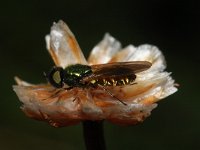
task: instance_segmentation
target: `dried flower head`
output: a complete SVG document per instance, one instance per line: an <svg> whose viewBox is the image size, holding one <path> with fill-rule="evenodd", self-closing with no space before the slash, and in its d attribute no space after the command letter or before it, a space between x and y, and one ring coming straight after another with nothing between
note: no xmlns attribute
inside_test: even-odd
<svg viewBox="0 0 200 150"><path fill-rule="evenodd" d="M130 45L122 49L120 42L115 39L107 33L101 42L94 47L87 62L73 34L68 27L62 20L57 23L54 23L51 29L50 35L46 35L47 48L55 63L55 65L64 68L73 64L82 64L90 66L90 65L103 64L118 62L147 61L153 65L149 69L136 73L136 77L133 84L130 84L118 86L106 86L106 90L101 87L74 87L69 89L63 88L57 88L48 83L46 84L34 85L21 80L15 77L17 84L12 87L23 104L21 108L27 116L39 120L46 121L53 126L58 127L72 125L84 120L107 120L117 124L131 125L141 122L150 115L151 111L157 106L156 102L172 94L178 90L174 85L174 80L170 77L170 73L164 71L166 64L163 56L160 50L156 46L148 45L143 45L136 47ZM119 101L117 100L122 100L124 104ZM58 78L59 82L62 79Z"/></svg>

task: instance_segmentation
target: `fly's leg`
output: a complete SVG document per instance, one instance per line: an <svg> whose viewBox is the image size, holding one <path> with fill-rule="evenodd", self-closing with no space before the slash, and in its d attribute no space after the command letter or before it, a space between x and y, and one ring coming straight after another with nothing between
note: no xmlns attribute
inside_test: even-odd
<svg viewBox="0 0 200 150"><path fill-rule="evenodd" d="M118 98L114 95L107 89L103 86L99 84L97 85L100 87L107 93L112 97L119 101L120 102L124 105L128 105L127 104Z"/></svg>
<svg viewBox="0 0 200 150"><path fill-rule="evenodd" d="M73 87L68 87L68 88L60 88L60 89L55 89L52 92L54 92L51 96L48 97L49 97L42 100L48 100L48 99L56 98L62 92L66 90L71 90ZM55 91L55 92L54 91Z"/></svg>

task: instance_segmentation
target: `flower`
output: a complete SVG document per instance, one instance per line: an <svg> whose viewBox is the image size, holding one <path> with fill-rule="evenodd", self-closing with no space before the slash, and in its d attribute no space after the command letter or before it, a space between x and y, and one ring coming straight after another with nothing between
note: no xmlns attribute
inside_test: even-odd
<svg viewBox="0 0 200 150"><path fill-rule="evenodd" d="M160 50L155 46L146 44L137 47L130 45L122 49L120 42L115 39L109 34L105 34L103 40L94 47L87 61L82 53L76 40L73 34L68 27L62 20L57 23L54 23L51 29L50 35L46 35L47 48L57 66L65 67L71 64L85 64L87 65L102 64L114 62L142 61L147 61L152 63L152 67L147 70L136 74L135 84L122 86L112 86L106 87L115 97L113 97L106 92L101 88L85 88L75 87L70 90L62 90L55 88L49 84L44 84L36 85L28 83L16 77L17 85L13 86L14 90L22 103L21 109L24 111L27 116L39 120L46 121L51 125L57 127L66 126L78 123L84 120L107 120L117 124L130 125L141 122L150 115L151 111L157 106L156 102L172 94L178 90L174 85L174 80L170 77L170 73L164 71L166 65L164 57ZM124 105L115 99L117 98L124 101L127 105Z"/></svg>

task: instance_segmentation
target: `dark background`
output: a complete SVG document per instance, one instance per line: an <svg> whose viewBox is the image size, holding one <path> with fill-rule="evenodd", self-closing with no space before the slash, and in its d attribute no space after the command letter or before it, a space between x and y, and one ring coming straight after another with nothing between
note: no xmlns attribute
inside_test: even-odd
<svg viewBox="0 0 200 150"><path fill-rule="evenodd" d="M77 39L86 57L93 46L101 40L105 32L108 32L119 40L125 46L132 43L136 46L146 43L157 45L163 52L166 58L168 66L167 71L172 72L172 75L180 85L178 92L160 102L158 108L154 110L151 116L143 123L135 126L123 127L106 122L105 125L105 134L107 145L109 150L149 150L153 149L155 150L200 149L200 95L200 86L200 57L199 53L200 33L200 6L194 1L184 1L154 0L148 1L141 0L133 1L105 1L101 0L97 1L91 0L78 1L74 0L40 1L39 0L25 1L3 0L0 5L0 63L1 67L0 74L0 149L3 150L64 150L85 150L82 135L82 129L80 123L79 125L63 128L54 128L45 123L32 120L26 117L19 109L20 103L11 86L15 84L13 78L16 75L27 81L34 83L46 82L42 75L42 71L47 71L54 64L45 48L44 36L49 33L52 23L61 19L67 22Z"/></svg>

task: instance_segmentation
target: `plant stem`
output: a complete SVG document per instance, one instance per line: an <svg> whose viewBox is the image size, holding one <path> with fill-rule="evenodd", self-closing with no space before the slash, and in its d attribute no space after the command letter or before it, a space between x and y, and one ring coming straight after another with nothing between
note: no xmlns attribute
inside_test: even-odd
<svg viewBox="0 0 200 150"><path fill-rule="evenodd" d="M104 138L103 125L103 121L83 121L83 132L84 138L86 149L87 150L106 150L106 147Z"/></svg>

